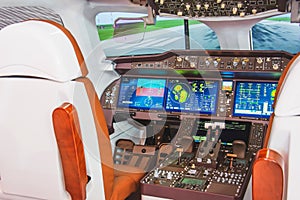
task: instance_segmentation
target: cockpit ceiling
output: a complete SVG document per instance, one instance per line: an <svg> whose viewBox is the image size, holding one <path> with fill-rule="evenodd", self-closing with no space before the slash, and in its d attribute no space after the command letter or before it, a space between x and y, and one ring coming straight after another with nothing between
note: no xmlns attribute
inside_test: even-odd
<svg viewBox="0 0 300 200"><path fill-rule="evenodd" d="M31 19L39 19L55 21L56 22L63 25L63 23L59 15L54 12L53 10L46 8L38 6L21 6L17 7L0 7L0 30L6 26L10 25L11 24L17 23Z"/></svg>
<svg viewBox="0 0 300 200"><path fill-rule="evenodd" d="M157 13L163 13L192 18L205 17L233 16L243 17L260 13L268 11L273 10L284 12L286 8L286 2L281 0L269 0L271 1L257 0L234 1L222 0L213 1L211 0L206 1L184 0L154 0L154 4L153 8L159 12Z"/></svg>
<svg viewBox="0 0 300 200"><path fill-rule="evenodd" d="M89 2L97 3L106 4L106 3L112 5L114 4L119 5L129 5L134 4L141 5L145 5L147 4L147 0L112 0L114 1L108 0L89 0Z"/></svg>

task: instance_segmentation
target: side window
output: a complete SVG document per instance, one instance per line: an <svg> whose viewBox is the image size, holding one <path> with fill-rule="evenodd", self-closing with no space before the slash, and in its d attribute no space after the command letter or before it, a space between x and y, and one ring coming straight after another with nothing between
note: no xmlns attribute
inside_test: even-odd
<svg viewBox="0 0 300 200"><path fill-rule="evenodd" d="M269 18L261 21L255 25L252 29L253 49L256 50L281 50L286 51L293 54L300 52L300 28L298 23L290 23L290 14L285 14L278 16Z"/></svg>
<svg viewBox="0 0 300 200"><path fill-rule="evenodd" d="M114 31L113 26L114 21L119 17L139 17L144 16L144 14L134 13L115 13L110 12L106 13L99 13L96 17L96 23L98 30L100 40L105 53L108 57L113 56L139 55L144 54L152 54L161 53L172 49L182 50L186 48L185 41L184 20L180 18L157 17L156 24L154 25L147 25L146 29L135 29L131 30L131 36L128 37L126 42L115 39L113 36ZM194 20L189 20L189 33L190 49L219 49L219 43L215 34L209 27L198 21ZM136 30L136 32L132 31Z"/></svg>

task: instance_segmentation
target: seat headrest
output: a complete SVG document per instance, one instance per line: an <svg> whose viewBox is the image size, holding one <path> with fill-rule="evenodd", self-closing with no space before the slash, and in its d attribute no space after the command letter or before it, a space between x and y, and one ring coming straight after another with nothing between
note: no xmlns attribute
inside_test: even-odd
<svg viewBox="0 0 300 200"><path fill-rule="evenodd" d="M1 57L0 62L0 76L28 76L48 79L61 82L69 81L79 77L86 76L88 72L86 68L82 54L76 41L69 31L59 24L50 21L32 20L10 25L0 30L0 53Z"/></svg>
<svg viewBox="0 0 300 200"><path fill-rule="evenodd" d="M286 70L287 70L282 76L279 81L279 84L277 90L278 94L276 96L275 108L274 112L276 116L295 116L300 115L300 88L299 90L300 82L300 53L294 57L290 62Z"/></svg>

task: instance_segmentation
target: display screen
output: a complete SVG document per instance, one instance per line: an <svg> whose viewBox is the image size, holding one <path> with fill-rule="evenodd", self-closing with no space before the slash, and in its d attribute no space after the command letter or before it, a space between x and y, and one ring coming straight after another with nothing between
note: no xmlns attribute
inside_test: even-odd
<svg viewBox="0 0 300 200"><path fill-rule="evenodd" d="M269 117L273 111L272 105L274 101L276 91L277 83L271 82L236 82L235 95L233 116L239 116L265 118Z"/></svg>
<svg viewBox="0 0 300 200"><path fill-rule="evenodd" d="M216 112L218 92L219 90L219 82L212 80L196 80L174 79L169 79L167 87L166 110L169 111L182 112L196 112L204 114L213 114Z"/></svg>
<svg viewBox="0 0 300 200"><path fill-rule="evenodd" d="M219 137L222 143L222 145L232 145L233 141L236 140L241 140L245 142L247 146L249 141L249 136L251 132L251 129L252 123L248 121L247 122L239 121L232 121L226 120L225 123L225 128L221 130L221 134ZM197 126L198 128L196 136L193 136L194 141L198 143L204 140L206 140L207 132L207 128L205 128L205 124L207 123L211 123L213 121L206 120L202 119L204 120L199 120Z"/></svg>
<svg viewBox="0 0 300 200"><path fill-rule="evenodd" d="M222 81L222 91L225 91L232 92L233 86L233 81L224 81L226 80Z"/></svg>
<svg viewBox="0 0 300 200"><path fill-rule="evenodd" d="M181 183L193 185L197 185L200 186L202 185L207 181L202 179L197 179L185 177L185 178L182 179Z"/></svg>
<svg viewBox="0 0 300 200"><path fill-rule="evenodd" d="M166 79L145 78L131 77L122 77L120 87L118 102L118 107L129 108L142 109L146 110L153 109L162 109L163 107L166 82Z"/></svg>

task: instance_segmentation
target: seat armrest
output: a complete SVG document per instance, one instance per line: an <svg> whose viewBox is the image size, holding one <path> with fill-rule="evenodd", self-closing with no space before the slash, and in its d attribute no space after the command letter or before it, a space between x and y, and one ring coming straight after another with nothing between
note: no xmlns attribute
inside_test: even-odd
<svg viewBox="0 0 300 200"><path fill-rule="evenodd" d="M69 103L65 103L59 107L54 110L52 116L54 129L58 147L60 153L66 189L71 196L73 200L84 200L86 197L86 185L88 181L83 145L81 137L81 134L78 117L75 107Z"/></svg>
<svg viewBox="0 0 300 200"><path fill-rule="evenodd" d="M252 196L253 200L264 200L268 199L277 200L282 200L283 196L284 186L284 162L282 156L277 152L271 149L265 148L260 150L259 150L257 154L253 165L252 178Z"/></svg>

